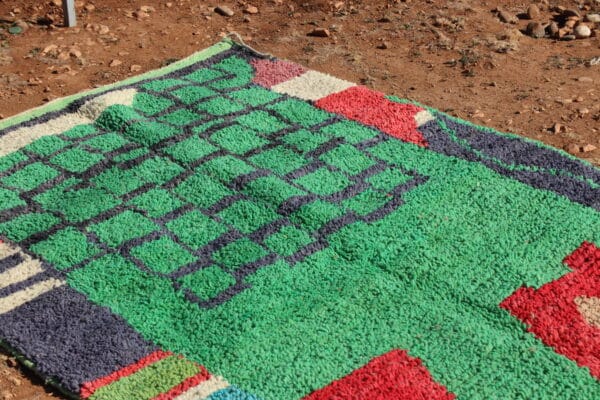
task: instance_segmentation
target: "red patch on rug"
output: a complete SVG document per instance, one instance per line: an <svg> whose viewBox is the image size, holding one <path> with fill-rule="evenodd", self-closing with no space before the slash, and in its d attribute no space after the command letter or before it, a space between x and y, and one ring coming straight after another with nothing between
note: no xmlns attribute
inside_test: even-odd
<svg viewBox="0 0 600 400"><path fill-rule="evenodd" d="M415 116L419 112L425 109L411 104L402 104L388 100L383 93L373 91L363 86L355 86L345 90L325 97L316 101L316 106L327 111L343 115L350 119L373 126L398 139L425 147L427 143L422 134L418 131Z"/></svg>
<svg viewBox="0 0 600 400"><path fill-rule="evenodd" d="M377 400L448 400L455 399L455 395L447 391L445 387L435 382L427 370L422 364L421 359L409 357L406 352L401 350L395 350L375 358L365 365L345 377L333 382L327 386L310 394L303 399L308 400L329 400L333 399L356 400L362 399Z"/></svg>
<svg viewBox="0 0 600 400"><path fill-rule="evenodd" d="M273 60L255 59L251 61L251 63L255 70L255 75L252 82L268 88L296 77L306 72L306 69L300 65L291 62L279 60Z"/></svg>
<svg viewBox="0 0 600 400"><path fill-rule="evenodd" d="M581 366L588 367L593 376L600 380L600 329L590 324L581 313L576 302L578 298L600 298L600 249L588 242L584 243L563 261L574 271L554 281L544 285L538 289L527 287L521 287L499 305L529 326L528 331L534 334L558 353L563 355L574 361Z"/></svg>

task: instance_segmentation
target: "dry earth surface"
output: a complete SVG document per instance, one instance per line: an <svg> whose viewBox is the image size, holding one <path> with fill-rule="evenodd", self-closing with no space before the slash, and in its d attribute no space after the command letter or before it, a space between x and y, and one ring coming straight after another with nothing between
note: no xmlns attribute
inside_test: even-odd
<svg viewBox="0 0 600 400"><path fill-rule="evenodd" d="M387 1L265 0L215 2L194 0L153 1L119 0L77 1L78 27L70 29L62 27L61 1L0 0L0 118L6 118L59 97L114 82L167 64L213 44L229 32L238 32L251 47L348 80L360 82L375 89L423 103L476 123L540 140L600 166L600 14L600 1L477 1L469 0ZM6 353L0 353L0 400L61 398L59 394L19 367ZM220 13L215 12L215 6L226 6Z"/></svg>

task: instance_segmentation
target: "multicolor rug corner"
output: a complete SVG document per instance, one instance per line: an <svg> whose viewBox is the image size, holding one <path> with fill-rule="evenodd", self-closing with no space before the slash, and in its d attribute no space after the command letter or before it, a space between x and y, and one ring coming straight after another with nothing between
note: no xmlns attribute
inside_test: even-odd
<svg viewBox="0 0 600 400"><path fill-rule="evenodd" d="M600 179L600 169L544 145L458 120L435 110L284 61L260 55L228 40L168 67L116 85L68 98L3 122L0 126L0 343L29 360L34 369L71 396L89 400L174 399L490 399L495 398L600 399Z"/></svg>

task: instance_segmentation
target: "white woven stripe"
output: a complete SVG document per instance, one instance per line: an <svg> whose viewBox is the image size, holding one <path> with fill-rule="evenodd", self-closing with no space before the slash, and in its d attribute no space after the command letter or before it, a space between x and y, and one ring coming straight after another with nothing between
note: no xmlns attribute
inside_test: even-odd
<svg viewBox="0 0 600 400"><path fill-rule="evenodd" d="M306 73L274 86L271 89L276 92L291 95L306 100L310 100L314 101L335 93L340 92L356 85L353 83L340 79L315 71L307 71Z"/></svg>
<svg viewBox="0 0 600 400"><path fill-rule="evenodd" d="M207 398L214 393L218 391L226 388L230 386L228 382L223 378L219 376L211 376L209 379L190 389L184 393L176 397L174 400L202 400Z"/></svg>
<svg viewBox="0 0 600 400"><path fill-rule="evenodd" d="M0 314L3 314L13 310L18 307L40 296L41 295L65 284L65 282L61 280L53 278L34 284L22 290L0 299Z"/></svg>

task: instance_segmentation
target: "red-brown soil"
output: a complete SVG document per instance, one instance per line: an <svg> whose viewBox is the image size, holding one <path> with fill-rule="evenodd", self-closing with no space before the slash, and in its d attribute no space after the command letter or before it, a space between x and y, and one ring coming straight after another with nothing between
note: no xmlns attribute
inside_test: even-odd
<svg viewBox="0 0 600 400"><path fill-rule="evenodd" d="M589 38L567 41L546 38L534 39L521 33L530 21L522 19L513 24L501 22L494 10L499 6L514 15L524 12L528 3L517 1L376 0L368 1L284 0L222 1L174 0L170 1L104 0L77 1L78 27L70 29L62 28L60 1L0 0L0 117L4 118L40 105L52 99L121 80L127 77L160 67L213 44L228 32L237 31L251 47L348 80L359 82L381 91L417 101L483 125L529 137L569 151L600 166L600 29ZM5 354L0 353L0 400L21 399L47 399L60 397L9 361ZM600 10L600 1L540 1L541 16L535 20L545 23L556 14L552 9L557 6L577 9L583 14ZM226 18L212 11L217 4L228 5L235 13ZM306 36L315 28L327 28L330 37ZM26 30L12 35L6 30L16 23ZM250 4L258 8L256 15L244 12Z"/></svg>

